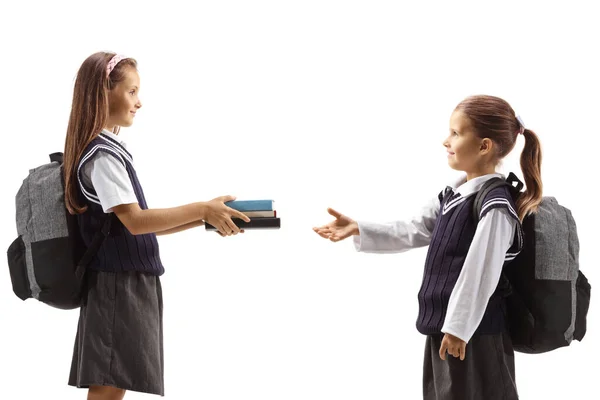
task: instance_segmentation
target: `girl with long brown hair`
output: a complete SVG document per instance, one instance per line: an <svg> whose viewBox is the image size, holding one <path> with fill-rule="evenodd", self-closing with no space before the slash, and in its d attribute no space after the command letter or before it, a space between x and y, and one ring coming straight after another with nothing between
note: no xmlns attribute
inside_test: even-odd
<svg viewBox="0 0 600 400"><path fill-rule="evenodd" d="M464 172L462 177L430 201L413 220L387 223L356 221L330 208L329 212L336 220L313 229L322 237L335 242L352 237L357 251L376 253L396 253L429 245L421 288L418 295L419 309L416 327L426 338L423 384L424 399L487 399L517 399L513 350L505 319L505 301L499 288L500 277L504 265L514 259L522 249L523 243L521 221L530 213L535 212L542 199L541 160L540 141L532 130L526 129L522 120L505 100L493 96L482 95L468 97L458 104L451 116L449 134L443 143L447 150L449 167ZM489 178L504 177L495 171L499 162L508 155L521 134L525 142L520 161L527 190L514 200L507 186L493 189L484 197L478 222L472 214L475 196Z"/></svg>
<svg viewBox="0 0 600 400"><path fill-rule="evenodd" d="M160 209L149 208L133 162L133 157L119 136L120 129L132 125L136 114L142 106L139 96L140 80L135 60L115 53L99 52L87 58L80 67L75 83L72 106L65 143L64 158L65 199L68 211L76 215L83 243L88 247L110 219L110 232L87 269L69 382L72 386L88 388L88 399L121 399L128 390L164 395L163 320L163 303L160 277L164 272L156 236L170 234L200 226L206 222L216 227L222 236L234 235L241 232L231 218L250 219L224 204L234 196L223 196L207 202L199 202L172 208Z"/></svg>

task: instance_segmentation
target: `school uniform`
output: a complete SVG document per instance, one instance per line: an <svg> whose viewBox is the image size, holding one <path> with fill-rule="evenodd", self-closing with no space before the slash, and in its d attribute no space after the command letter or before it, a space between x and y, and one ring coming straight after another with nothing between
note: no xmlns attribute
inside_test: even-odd
<svg viewBox="0 0 600 400"><path fill-rule="evenodd" d="M164 271L155 234L132 235L114 215L109 236L87 268L82 302L69 380L69 385L84 388L94 385L111 386L133 391L164 395L163 314L163 303L160 277ZM78 165L77 175L81 201L88 206L88 210L78 216L79 229L84 242L87 246L114 207L123 204L138 203L141 209L148 209L144 194L133 164L133 158L120 138L111 132L103 130L85 150Z"/></svg>
<svg viewBox="0 0 600 400"><path fill-rule="evenodd" d="M423 395L426 400L471 400L517 399L514 364L514 354L505 321L505 302L499 282L503 266L516 257L523 245L522 231L515 205L507 188L503 187L492 190L484 200L478 223L474 220L472 212L475 195L486 181L502 174L489 174L468 181L463 177L430 201L412 220L381 223L358 221L360 235L353 238L356 251L375 253L400 253L416 247L429 246L421 286L418 295L419 311L416 323L417 330L426 336L423 382ZM445 362L438 356L442 339L447 332L467 342L465 361L447 354Z"/></svg>

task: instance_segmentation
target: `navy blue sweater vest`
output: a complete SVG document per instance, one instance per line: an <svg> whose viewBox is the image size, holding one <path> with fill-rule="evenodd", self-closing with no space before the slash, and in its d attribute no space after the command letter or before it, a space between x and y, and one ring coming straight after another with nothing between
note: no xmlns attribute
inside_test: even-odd
<svg viewBox="0 0 600 400"><path fill-rule="evenodd" d="M460 273L475 234L477 224L472 214L475 197L475 193L464 198L448 188L440 196L441 203L440 210L434 229L426 258L424 275L421 288L418 294L419 312L416 325L419 332L426 335L433 335L440 334L445 320L449 300ZM501 333L506 329L504 312L505 308L504 299L500 290L496 290L490 299L481 322L474 334L486 334ZM485 197L480 218L492 209L501 207L507 209L512 217L518 221L518 217L515 211L516 207L507 188L503 187L493 190ZM522 236L519 222L517 230L511 248L506 252L505 263L513 259L522 247Z"/></svg>
<svg viewBox="0 0 600 400"><path fill-rule="evenodd" d="M160 258L158 242L155 234L132 235L116 216L113 220L110 233L88 267L97 270L114 272L131 271L137 271L159 276L165 272ZM141 209L148 209L146 199L134 168L132 164L133 160L131 155L122 145L111 138L101 133L85 150L80 161L78 172L80 200L89 207L85 212L77 216L81 235L86 246L90 244L95 234L101 227L108 214L104 212L94 189L85 185L82 177L84 165L91 160L98 151L102 151L114 157L125 166Z"/></svg>

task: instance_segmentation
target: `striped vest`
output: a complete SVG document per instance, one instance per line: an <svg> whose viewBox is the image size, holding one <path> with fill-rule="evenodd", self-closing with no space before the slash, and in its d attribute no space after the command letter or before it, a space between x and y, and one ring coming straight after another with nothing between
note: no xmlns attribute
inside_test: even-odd
<svg viewBox="0 0 600 400"><path fill-rule="evenodd" d="M416 325L419 332L426 335L440 334L445 320L449 299L460 274L471 244L475 234L476 226L472 213L476 193L464 197L448 188L440 195L441 205L428 250L422 284L418 294L419 312ZM490 298L481 322L475 334L485 334L500 333L505 330L504 299L498 289ZM490 192L483 201L480 219L491 210L495 208L504 208L508 210L510 215L518 221L515 205L509 192L506 187L500 187ZM505 264L516 257L522 247L522 234L519 222L512 246L507 252L505 258Z"/></svg>
<svg viewBox="0 0 600 400"><path fill-rule="evenodd" d="M159 276L165 272L160 258L158 242L155 234L132 235L128 230L118 219L114 218L109 235L88 267L97 270L114 272L131 271L137 271ZM101 132L98 137L93 140L84 152L79 163L77 172L81 202L88 206L86 212L78 215L78 223L84 243L89 246L95 233L99 230L107 215L103 210L97 195L93 188L85 185L82 176L85 165L100 151L110 154L123 164L127 171L140 207L143 210L148 208L144 194L133 165L132 155L119 143Z"/></svg>

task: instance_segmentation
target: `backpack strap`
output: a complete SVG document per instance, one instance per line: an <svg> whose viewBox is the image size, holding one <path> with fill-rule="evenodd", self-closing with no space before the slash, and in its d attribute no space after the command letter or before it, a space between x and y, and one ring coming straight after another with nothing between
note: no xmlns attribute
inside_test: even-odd
<svg viewBox="0 0 600 400"><path fill-rule="evenodd" d="M473 217L476 225L478 224L483 202L489 193L496 188L506 185L510 187L510 191L513 198L516 198L521 191L524 185L512 171L507 177L506 180L499 178L493 178L484 183L482 187L476 195L473 207ZM498 295L502 298L510 296L513 292L513 288L503 268L499 281L498 286L495 292ZM506 317L506 310L503 304L503 310Z"/></svg>
<svg viewBox="0 0 600 400"><path fill-rule="evenodd" d="M102 227L95 235L92 241L79 262L76 269L76 275L77 279L81 287L85 273L87 265L91 262L92 258L96 255L100 248L103 243L110 233L111 228L113 221L116 217L114 213L110 213L105 219Z"/></svg>
<svg viewBox="0 0 600 400"><path fill-rule="evenodd" d="M519 192L523 189L524 185L513 172L510 172L506 179L506 180L510 185L513 189L514 191ZM517 183L516 184L516 185L513 184Z"/></svg>
<svg viewBox="0 0 600 400"><path fill-rule="evenodd" d="M500 178L492 178L485 182L481 188L476 195L473 207L473 217L475 222L478 223L481 210L484 201L488 194L493 190L499 187L504 186L509 184L506 181Z"/></svg>
<svg viewBox="0 0 600 400"><path fill-rule="evenodd" d="M513 199L520 193L524 185L512 171L505 180L498 178L492 178L485 182L482 187L476 195L473 207L473 217L476 224L478 223L483 203L486 197L492 190L505 185L509 186Z"/></svg>
<svg viewBox="0 0 600 400"><path fill-rule="evenodd" d="M63 153L60 152L49 154L50 162L56 162L60 164L64 163L63 162Z"/></svg>

